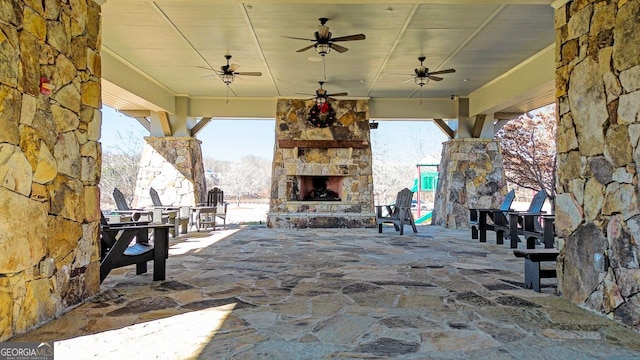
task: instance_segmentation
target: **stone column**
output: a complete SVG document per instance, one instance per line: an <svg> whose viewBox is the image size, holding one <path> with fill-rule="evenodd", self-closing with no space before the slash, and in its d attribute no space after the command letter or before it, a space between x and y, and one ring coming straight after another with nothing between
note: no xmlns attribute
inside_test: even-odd
<svg viewBox="0 0 640 360"><path fill-rule="evenodd" d="M0 16L0 161L0 342L52 318L99 292L99 256L98 229L100 217L98 182L100 178L101 150L99 142L101 122L100 104L100 7L93 1L53 1L42 2L4 1Z"/></svg>
<svg viewBox="0 0 640 360"><path fill-rule="evenodd" d="M439 177L432 219L432 224L452 229L469 229L469 208L498 208L507 192L507 186L504 171L500 142L489 139L466 138L462 139L454 139L444 143L439 171Z"/></svg>
<svg viewBox="0 0 640 360"><path fill-rule="evenodd" d="M558 103L558 174L556 206L556 225L561 253L558 261L559 289L564 297L640 330L640 219L638 174L640 161L640 25L637 18L640 13L640 0L624 1L573 1L561 6L555 11L555 24L557 32L556 75Z"/></svg>
<svg viewBox="0 0 640 360"><path fill-rule="evenodd" d="M151 186L157 191L164 205L174 205L193 206L206 200L206 188L200 140L190 137L145 137L146 142L141 156L136 184L136 188L132 205L136 207L144 207L153 205L149 193Z"/></svg>

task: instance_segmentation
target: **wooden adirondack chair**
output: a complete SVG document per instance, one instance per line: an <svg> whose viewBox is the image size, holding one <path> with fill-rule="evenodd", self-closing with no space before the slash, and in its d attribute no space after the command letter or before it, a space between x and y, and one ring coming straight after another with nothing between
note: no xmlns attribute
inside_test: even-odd
<svg viewBox="0 0 640 360"><path fill-rule="evenodd" d="M510 248L517 248L517 243L520 241L519 236L523 236L526 240L526 246L529 250L535 248L537 240L544 243L545 248L552 248L554 244L555 233L554 216L545 213L541 210L547 198L545 190L541 190L533 198L528 210L524 212L509 212L509 228Z"/></svg>
<svg viewBox="0 0 640 360"><path fill-rule="evenodd" d="M399 192L398 192L396 200L394 204L386 205L376 205L376 223L378 227L378 232L382 234L382 227L383 223L392 223L397 231L399 230L401 235L403 235L403 229L405 224L411 224L414 233L417 233L417 230L411 209L411 203L413 196L413 192L407 188L405 188ZM383 214L383 209L386 209L386 215Z"/></svg>
<svg viewBox="0 0 640 360"><path fill-rule="evenodd" d="M151 211L143 209L131 209L128 204L123 193L117 188L114 188L113 193L113 197L116 204L117 211L116 212L130 216L132 220L136 221L141 220L150 220L153 215Z"/></svg>
<svg viewBox="0 0 640 360"><path fill-rule="evenodd" d="M168 231L171 225L165 224L149 224L149 222L134 222L109 224L102 214L100 229L101 246L100 253L100 283L102 283L112 269L129 265L136 264L136 274L147 273L147 261L154 260L153 281L164 280L166 271L166 260L168 256ZM149 241L149 231L153 232L153 242Z"/></svg>
<svg viewBox="0 0 640 360"><path fill-rule="evenodd" d="M214 187L208 194L208 203L212 206L216 207L215 216L223 220L223 229L226 228L226 221L227 207L228 203L224 201L224 192L221 188Z"/></svg>
<svg viewBox="0 0 640 360"><path fill-rule="evenodd" d="M175 212L175 218L174 223L175 227L174 232L174 236L176 236L180 233L187 234L188 226L190 221L191 213L189 206L185 206L163 205L157 192L152 186L149 191L151 199L155 209L160 209L167 214L170 215L170 212Z"/></svg>
<svg viewBox="0 0 640 360"><path fill-rule="evenodd" d="M224 191L217 187L215 187L207 192L207 200L203 207L197 209L195 214L198 232L200 228L206 228L210 226L215 230L216 224L216 218L219 218L223 220L223 228L226 228L226 222L227 204L224 200Z"/></svg>
<svg viewBox="0 0 640 360"><path fill-rule="evenodd" d="M149 193L154 207L163 207L163 205L157 192L153 187L150 187Z"/></svg>
<svg viewBox="0 0 640 360"><path fill-rule="evenodd" d="M515 198L515 191L511 190L506 195L501 205L498 209L488 209L470 208L470 218L469 222L471 226L471 231L472 239L479 239L479 242L486 242L486 234L487 230L494 230L494 224L506 224L507 220L507 213L510 209L512 203ZM491 222L486 222L488 218Z"/></svg>
<svg viewBox="0 0 640 360"><path fill-rule="evenodd" d="M509 211L505 222L495 223L493 226L498 244L503 244L503 240L505 236L510 237L510 248L517 248L517 244L519 241L519 235L523 235L525 217L528 217L527 221L531 221L533 219L537 220L538 217L546 214L541 211L547 196L544 189L538 192L533 198L527 211L521 212L513 211Z"/></svg>

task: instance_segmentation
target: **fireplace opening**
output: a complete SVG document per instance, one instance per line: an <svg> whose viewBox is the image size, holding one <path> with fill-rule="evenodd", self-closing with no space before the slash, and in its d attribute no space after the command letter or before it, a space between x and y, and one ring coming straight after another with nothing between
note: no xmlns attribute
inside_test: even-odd
<svg viewBox="0 0 640 360"><path fill-rule="evenodd" d="M341 201L342 183L343 177L337 176L300 176L299 181L300 190L299 197L302 201Z"/></svg>

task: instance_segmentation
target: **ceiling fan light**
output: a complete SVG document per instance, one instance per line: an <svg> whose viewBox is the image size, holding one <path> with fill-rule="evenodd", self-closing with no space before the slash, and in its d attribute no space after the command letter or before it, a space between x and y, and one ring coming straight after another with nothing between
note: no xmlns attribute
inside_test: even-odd
<svg viewBox="0 0 640 360"><path fill-rule="evenodd" d="M420 86L424 86L426 84L427 78L425 77L420 77L416 76L414 79L416 85Z"/></svg>
<svg viewBox="0 0 640 360"><path fill-rule="evenodd" d="M222 74L221 77L222 81L226 84L229 85L233 82L234 78L235 77L231 74Z"/></svg>
<svg viewBox="0 0 640 360"><path fill-rule="evenodd" d="M315 48L318 53L322 56L324 56L329 53L331 49L329 45L330 44L317 44L317 45Z"/></svg>

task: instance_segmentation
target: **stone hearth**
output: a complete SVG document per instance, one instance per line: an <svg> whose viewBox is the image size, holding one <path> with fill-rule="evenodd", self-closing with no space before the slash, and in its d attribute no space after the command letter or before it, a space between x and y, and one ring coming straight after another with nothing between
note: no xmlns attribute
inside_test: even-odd
<svg viewBox="0 0 640 360"><path fill-rule="evenodd" d="M370 135L368 121L368 102L364 100L352 100L332 101L331 104L336 113L335 122L329 126L322 128L313 126L307 119L309 111L313 105L313 101L279 99L276 118L276 142L274 151L270 208L268 216L268 227L291 227L296 228L319 227L372 227L376 224L373 209L373 194Z"/></svg>

